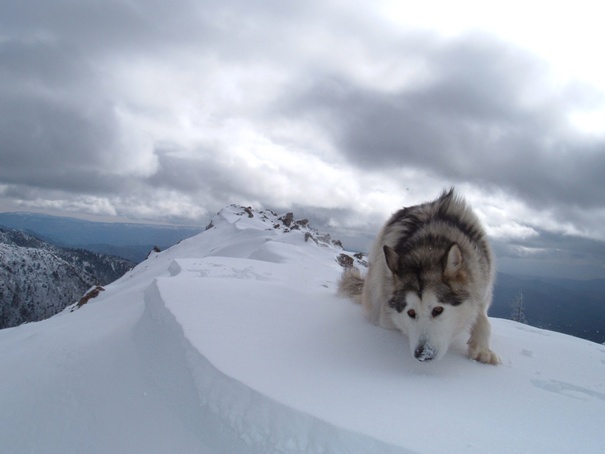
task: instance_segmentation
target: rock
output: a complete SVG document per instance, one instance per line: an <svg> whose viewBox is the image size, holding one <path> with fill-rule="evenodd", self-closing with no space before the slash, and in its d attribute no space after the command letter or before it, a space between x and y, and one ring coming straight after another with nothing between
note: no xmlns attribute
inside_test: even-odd
<svg viewBox="0 0 605 454"><path fill-rule="evenodd" d="M283 222L283 224L287 226L288 227L290 227L292 223L294 218L293 213L290 212L285 215L279 218L279 220Z"/></svg>
<svg viewBox="0 0 605 454"><path fill-rule="evenodd" d="M344 268L348 268L353 267L354 263L354 259L348 255L343 253L341 253L337 258L337 263Z"/></svg>

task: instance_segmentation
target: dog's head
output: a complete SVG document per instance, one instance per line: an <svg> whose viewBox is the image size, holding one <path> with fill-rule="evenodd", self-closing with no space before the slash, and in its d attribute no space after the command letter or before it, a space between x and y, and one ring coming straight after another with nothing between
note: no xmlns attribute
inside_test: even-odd
<svg viewBox="0 0 605 454"><path fill-rule="evenodd" d="M393 293L389 303L391 318L396 327L409 336L411 354L420 361L428 361L442 358L456 334L468 327L472 309L468 302L469 296L467 289L468 275L461 250L457 244L449 244L440 246L436 245L407 252L401 255L388 246L384 246L384 252L387 264L393 275Z"/></svg>

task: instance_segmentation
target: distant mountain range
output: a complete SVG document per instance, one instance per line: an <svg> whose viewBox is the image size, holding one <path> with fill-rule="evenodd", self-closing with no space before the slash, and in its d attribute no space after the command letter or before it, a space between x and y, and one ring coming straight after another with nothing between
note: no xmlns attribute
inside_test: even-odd
<svg viewBox="0 0 605 454"><path fill-rule="evenodd" d="M60 217L31 213L10 212L0 214L0 226L24 230L48 242L59 246L84 249L109 255L113 255L125 258L137 264L145 259L150 250L156 247L162 250L175 244L204 230L204 227L121 223L101 223L65 217Z"/></svg>
<svg viewBox="0 0 605 454"><path fill-rule="evenodd" d="M108 256L81 249L59 248L22 231L12 229L0 228L0 328L6 328L28 322L42 320L59 312L69 305L79 301L86 291L95 285L105 285L117 279L134 266L133 262L121 258Z"/></svg>

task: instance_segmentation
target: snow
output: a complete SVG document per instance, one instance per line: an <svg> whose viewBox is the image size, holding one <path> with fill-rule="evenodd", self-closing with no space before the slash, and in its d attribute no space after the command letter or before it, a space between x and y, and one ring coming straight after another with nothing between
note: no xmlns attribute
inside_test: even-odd
<svg viewBox="0 0 605 454"><path fill-rule="evenodd" d="M210 230L150 257L76 312L65 312L45 321L0 331L0 452L21 453L166 453L347 453L454 453L601 452L605 441L605 346L505 320L493 319L492 347L504 361L499 367L480 364L467 359L462 337L439 362L422 363L412 358L403 335L367 324L358 305L336 296L336 283L342 269L334 259L344 251L332 244L305 240L308 228L288 229L272 212L254 212L254 216L232 205L215 217Z"/></svg>

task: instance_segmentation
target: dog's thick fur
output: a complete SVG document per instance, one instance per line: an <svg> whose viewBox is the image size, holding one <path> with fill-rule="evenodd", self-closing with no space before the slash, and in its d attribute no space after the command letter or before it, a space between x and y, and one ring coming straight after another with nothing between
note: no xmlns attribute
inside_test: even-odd
<svg viewBox="0 0 605 454"><path fill-rule="evenodd" d="M346 269L339 283L339 292L362 304L368 319L373 323L389 329L398 329L408 336L412 355L420 361L439 359L446 353L453 338L461 332L469 332L468 353L470 358L484 363L499 364L500 358L489 348L490 328L487 311L491 303L494 274L493 256L480 221L464 201L451 190L432 202L405 208L393 214L380 231L369 254L369 267L365 280L356 268Z"/></svg>

